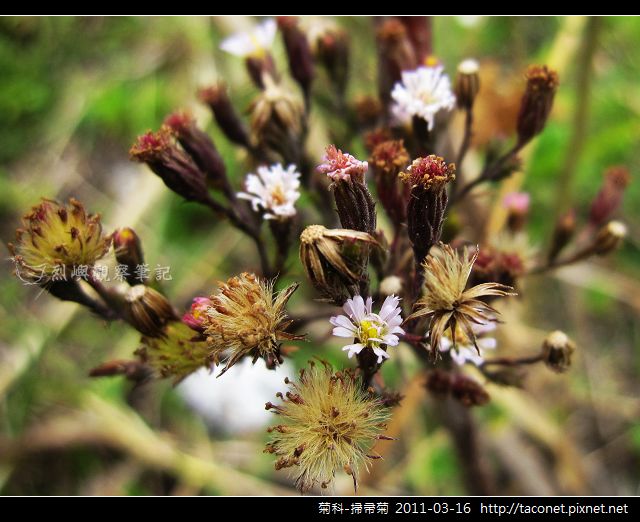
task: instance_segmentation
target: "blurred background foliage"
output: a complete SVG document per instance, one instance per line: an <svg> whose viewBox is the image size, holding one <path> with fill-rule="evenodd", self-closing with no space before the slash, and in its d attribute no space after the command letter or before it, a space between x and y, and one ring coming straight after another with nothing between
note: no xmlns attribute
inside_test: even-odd
<svg viewBox="0 0 640 522"><path fill-rule="evenodd" d="M544 247L558 209L574 205L584 217L608 166L626 164L633 176L620 214L629 227L630 239L617 255L526 281L522 299L508 308L500 345L511 354L536 349L548 329L565 329L580 347L571 373L560 377L540 368L530 373L522 390L488 387L494 401L474 414L479 421L483 456L494 469L498 492L505 494L640 494L640 322L639 240L640 100L640 19L629 16L597 19L540 17L437 17L434 21L434 49L452 75L459 60L471 56L481 60L483 77L476 140L479 145L498 133L509 137L522 88L522 72L529 63L548 62L560 70L561 84L549 125L528 151L525 172L506 182L502 192L522 187L532 194L531 243ZM142 17L6 17L0 18L0 157L0 230L2 259L22 214L41 197L80 198L91 211L102 213L107 230L128 224L141 235L149 265L171 266L172 279L163 288L177 306L186 307L193 296L210 293L215 282L251 266L252 247L233 230L214 221L207 210L183 202L147 170L128 161L128 148L137 134L159 126L167 113L177 108L191 108L201 122L209 122L208 112L196 102L196 88L221 78L231 85L233 102L243 111L257 92L247 80L242 62L217 49L221 37L252 22L244 18ZM0 493L11 494L292 494L285 472L273 473L271 459L261 452L266 435L261 427L239 434L224 428L230 417L259 416L268 395L243 406L241 383L227 393L229 407L207 425L165 381L133 392L122 378L91 380L87 371L105 360L130 357L139 336L123 324L104 325L74 305L55 301L13 278L8 260L0 274ZM399 349L396 364L384 366L386 380L406 395L389 428L400 440L379 449L386 455L364 479L360 493L460 494L466 490L453 446L431 412L437 407L427 395L410 351ZM375 93L375 43L369 18L339 18L352 37L349 95ZM298 367L315 354L345 365L341 352L329 342L319 348L325 325L313 331L317 344L300 345L292 360ZM242 157L211 124L209 128L237 187L246 172ZM587 35L594 42L592 75L585 87L578 57ZM291 307L302 315L313 311L301 295L295 295ZM286 68L280 39L274 54L282 70ZM290 279L303 277L294 255ZM349 480L336 484L337 493L349 492ZM576 112L583 111L584 125L576 127ZM277 371L279 382L292 367ZM309 144L319 152L325 143Z"/></svg>

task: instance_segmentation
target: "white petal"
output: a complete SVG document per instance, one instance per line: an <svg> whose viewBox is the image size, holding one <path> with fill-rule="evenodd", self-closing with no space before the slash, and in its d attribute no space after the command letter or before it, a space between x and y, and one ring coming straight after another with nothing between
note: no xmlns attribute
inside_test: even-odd
<svg viewBox="0 0 640 522"><path fill-rule="evenodd" d="M372 313L372 303L373 305L372 297L367 297L365 309L368 315Z"/></svg>
<svg viewBox="0 0 640 522"><path fill-rule="evenodd" d="M353 344L344 346L341 351L348 351L348 358L352 358L354 354L359 354L364 347L364 345L357 343L358 344Z"/></svg>
<svg viewBox="0 0 640 522"><path fill-rule="evenodd" d="M351 338L356 337L357 331L354 330L356 329L350 329L340 326L338 326L333 329L332 333L334 336L347 338Z"/></svg>
<svg viewBox="0 0 640 522"><path fill-rule="evenodd" d="M341 326L347 328L354 328L355 330L355 326L346 316L342 315L337 315L339 316L334 316L330 318L330 323L335 326Z"/></svg>
<svg viewBox="0 0 640 522"><path fill-rule="evenodd" d="M353 311L353 318L358 322L362 321L365 317L365 307L363 298L359 295L355 295L353 299L352 309Z"/></svg>
<svg viewBox="0 0 640 522"><path fill-rule="evenodd" d="M382 362L384 358L385 359L386 359L390 357L388 353L385 351L379 348L373 347L374 354L378 356L377 362L378 364Z"/></svg>
<svg viewBox="0 0 640 522"><path fill-rule="evenodd" d="M382 337L383 342L389 346L395 346L399 344L399 339L396 335L388 334Z"/></svg>

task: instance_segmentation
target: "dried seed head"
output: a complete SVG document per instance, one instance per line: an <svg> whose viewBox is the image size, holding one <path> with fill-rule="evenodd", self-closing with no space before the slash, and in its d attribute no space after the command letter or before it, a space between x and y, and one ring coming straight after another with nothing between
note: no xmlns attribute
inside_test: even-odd
<svg viewBox="0 0 640 522"><path fill-rule="evenodd" d="M251 356L254 361L261 357L272 367L280 362L280 345L282 341L300 339L304 337L288 334L286 330L290 323L285 310L285 304L299 285L295 284L274 295L273 283L257 278L254 274L243 273L238 276L230 278L226 283L221 283L219 292L211 297L211 305L201 319L211 352L219 359L225 358L226 366L219 375L223 374L244 356Z"/></svg>
<svg viewBox="0 0 640 522"><path fill-rule="evenodd" d="M473 325L494 322L499 314L494 308L484 302L481 298L515 295L510 287L496 283L484 283L465 290L470 273L478 255L477 251L472 257L465 246L461 256L448 245L440 243L441 256L429 255L423 263L424 275L424 294L414 305L415 311L407 320L423 317L430 317L429 331L430 343L434 356L438 354L441 347L440 343L445 330L450 329L452 346L457 347L456 328L460 327L468 340L480 354Z"/></svg>
<svg viewBox="0 0 640 522"><path fill-rule="evenodd" d="M181 322L172 322L166 326L163 337L150 337L146 336L142 338L142 344L136 353L140 358L152 368L158 377L167 378L173 378L175 384L202 367L212 368L213 363L217 363L209 347L205 342L194 340L194 332Z"/></svg>
<svg viewBox="0 0 640 522"><path fill-rule="evenodd" d="M300 259L306 274L313 286L325 297L331 299L341 306L350 294L349 288L356 287L362 276L362 266L356 262L361 249L367 245L377 245L376 240L369 234L355 230L341 229L328 229L321 225L312 225L305 228L300 237Z"/></svg>
<svg viewBox="0 0 640 522"><path fill-rule="evenodd" d="M278 418L283 424L270 429L272 440L265 451L278 457L274 468L294 468L296 488L305 493L315 486L327 487L338 470L344 470L353 477L355 488L360 468L368 468L369 452L376 440L382 434L388 414L378 401L361 390L359 383L350 372L334 373L329 367L316 365L304 372L299 382L289 384L291 391L277 408Z"/></svg>
<svg viewBox="0 0 640 522"><path fill-rule="evenodd" d="M164 331L167 324L172 321L176 321L178 317L166 297L155 290L142 284L130 287L125 296L125 312L127 320L131 325L144 335L151 337L161 337L165 335Z"/></svg>
<svg viewBox="0 0 640 522"><path fill-rule="evenodd" d="M562 373L567 371L571 365L571 356L575 349L575 345L564 332L557 330L550 333L545 339L542 346L543 359L546 365L552 370L558 373Z"/></svg>
<svg viewBox="0 0 640 522"><path fill-rule="evenodd" d="M525 92L522 98L517 122L518 142L521 147L542 131L545 126L553 105L554 97L559 83L558 74L545 65L541 66L531 65L526 74L527 83Z"/></svg>
<svg viewBox="0 0 640 522"><path fill-rule="evenodd" d="M17 276L24 281L41 284L49 283L51 279L58 276L69 279L74 268L82 266L90 267L106 254L111 244L112 236L103 235L100 216L87 214L83 205L72 197L66 205L55 201L44 199L22 218L23 227L16 231L16 244L8 244Z"/></svg>

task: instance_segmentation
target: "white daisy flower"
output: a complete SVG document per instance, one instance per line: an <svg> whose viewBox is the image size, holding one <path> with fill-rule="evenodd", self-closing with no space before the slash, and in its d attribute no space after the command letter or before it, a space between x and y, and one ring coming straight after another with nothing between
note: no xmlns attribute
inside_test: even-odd
<svg viewBox="0 0 640 522"><path fill-rule="evenodd" d="M290 165L285 169L282 164L275 164L269 167L263 166L257 167L257 174L249 173L246 178L245 185L246 192L239 192L237 197L250 201L254 211L264 210L264 219L279 219L292 217L296 214L295 203L300 196L300 174L296 169L295 165Z"/></svg>
<svg viewBox="0 0 640 522"><path fill-rule="evenodd" d="M435 116L441 110L452 110L455 105L456 99L453 93L449 76L444 71L442 65L432 66L422 66L412 71L403 71L401 82L396 83L391 94L395 103L392 108L393 115L402 123L409 122L414 115L427 121L429 131L433 129Z"/></svg>
<svg viewBox="0 0 640 522"><path fill-rule="evenodd" d="M329 321L334 325L333 334L338 337L353 338L355 342L344 347L342 351L348 351L349 358L367 348L371 348L378 358L378 364L390 356L381 346L395 346L399 344L398 334L405 334L404 330L399 326L402 324L401 309L398 305L400 299L393 295L387 296L378 314L372 312L373 299L369 296L365 302L361 296L357 295L352 299L348 299L343 308L346 315L333 316Z"/></svg>
<svg viewBox="0 0 640 522"><path fill-rule="evenodd" d="M456 348L452 349L453 343L450 335L450 329L441 339L439 349L442 352L450 351L450 356L455 363L461 366L468 362L478 366L482 365L484 361L484 350L495 350L497 343L495 338L484 336L495 329L497 325L493 322L485 324L472 325L473 330L477 337L477 345L480 350L480 354L459 328L456 332Z"/></svg>
<svg viewBox="0 0 640 522"><path fill-rule="evenodd" d="M220 45L220 49L224 51L239 57L260 56L264 55L272 46L276 35L277 27L276 21L270 18L248 30L236 33L223 40Z"/></svg>

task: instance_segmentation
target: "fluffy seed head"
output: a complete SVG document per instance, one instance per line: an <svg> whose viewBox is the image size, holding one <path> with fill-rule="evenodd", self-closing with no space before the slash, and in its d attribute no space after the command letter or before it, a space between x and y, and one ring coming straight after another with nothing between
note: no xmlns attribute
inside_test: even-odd
<svg viewBox="0 0 640 522"><path fill-rule="evenodd" d="M359 470L363 467L368 470L369 459L379 457L368 454L377 438L381 438L389 414L378 401L362 391L359 383L351 372L346 371L334 373L328 366L320 367L314 365L309 369L300 371L300 380L296 383L285 380L290 389L285 395L277 394L282 401L281 405L266 404L267 409L271 409L282 418L283 423L269 428L273 438L264 451L277 457L275 469L292 468L296 486L302 492L306 492L316 485L326 488L334 478L336 472L342 469L352 477L356 489Z"/></svg>

